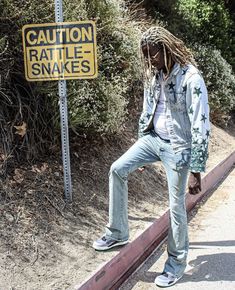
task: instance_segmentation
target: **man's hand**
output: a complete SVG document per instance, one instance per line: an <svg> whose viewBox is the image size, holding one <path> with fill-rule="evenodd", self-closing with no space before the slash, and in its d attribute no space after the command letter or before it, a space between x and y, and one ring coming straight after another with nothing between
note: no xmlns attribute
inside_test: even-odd
<svg viewBox="0 0 235 290"><path fill-rule="evenodd" d="M194 173L195 172L191 172L189 176L188 184L189 192L189 193L194 195L200 193L201 189L201 176L200 172Z"/></svg>

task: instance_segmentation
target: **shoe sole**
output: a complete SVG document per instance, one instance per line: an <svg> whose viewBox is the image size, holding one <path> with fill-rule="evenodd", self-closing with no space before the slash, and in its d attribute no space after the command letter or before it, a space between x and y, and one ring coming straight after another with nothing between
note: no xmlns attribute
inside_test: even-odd
<svg viewBox="0 0 235 290"><path fill-rule="evenodd" d="M172 286L176 284L183 276L184 275L181 276L178 278L173 282L167 285L163 284L159 284L155 282L156 285L161 288L167 288Z"/></svg>
<svg viewBox="0 0 235 290"><path fill-rule="evenodd" d="M121 246L126 244L130 241L127 240L125 241L121 241L114 244L108 247L107 246L105 247L100 247L93 244L93 248L96 250L101 251L105 251L115 247Z"/></svg>

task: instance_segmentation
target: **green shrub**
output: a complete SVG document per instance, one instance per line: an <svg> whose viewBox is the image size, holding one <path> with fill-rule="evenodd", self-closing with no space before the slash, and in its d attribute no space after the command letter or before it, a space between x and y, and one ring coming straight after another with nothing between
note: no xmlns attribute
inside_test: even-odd
<svg viewBox="0 0 235 290"><path fill-rule="evenodd" d="M99 75L97 79L88 81L72 81L68 82L69 94L69 100L70 122L71 126L86 129L86 132L93 131L104 133L109 133L120 132L126 116L128 100L129 99L128 90L140 75L138 52L138 47L140 31L136 23L130 20L125 8L123 1L106 1L96 0L88 1L82 1L82 5L78 8L69 2L65 12L69 15L81 11L80 15L88 19L94 18L97 23L98 59L99 67Z"/></svg>
<svg viewBox="0 0 235 290"><path fill-rule="evenodd" d="M76 127L83 127L86 131L91 132L93 131L103 133L108 133L110 134L118 132L123 128L120 127L124 124L126 113L127 100L124 95L126 93L128 86L123 79L117 76L113 79L107 79L101 72L95 81L84 81L80 88L78 86L74 81L69 84L69 113L71 126Z"/></svg>
<svg viewBox="0 0 235 290"><path fill-rule="evenodd" d="M173 22L178 33L181 33L188 43L198 43L202 45L207 45L214 46L221 51L222 55L230 64L235 65L235 59L234 55L235 51L235 44L234 39L232 36L232 32L234 29L234 24L231 16L226 8L223 0L179 0L175 6L175 19ZM171 25L170 21L168 25Z"/></svg>
<svg viewBox="0 0 235 290"><path fill-rule="evenodd" d="M219 125L223 126L227 125L230 115L231 111L235 109L235 77L233 73L231 65L222 57L220 51L210 47L206 47L199 45L194 47L196 59L198 63L199 69L203 72L203 76L205 80L207 87L209 95L209 100L211 112L211 120L215 123Z"/></svg>
<svg viewBox="0 0 235 290"><path fill-rule="evenodd" d="M192 43L198 43L202 45L207 45L214 46L221 51L223 57L232 65L235 71L235 57L234 18L233 13L226 8L227 3L223 0L161 0L157 1L151 0L149 1L142 1L144 6L155 19L163 21L168 29L174 34L184 40L188 45ZM134 2L139 2L138 0Z"/></svg>

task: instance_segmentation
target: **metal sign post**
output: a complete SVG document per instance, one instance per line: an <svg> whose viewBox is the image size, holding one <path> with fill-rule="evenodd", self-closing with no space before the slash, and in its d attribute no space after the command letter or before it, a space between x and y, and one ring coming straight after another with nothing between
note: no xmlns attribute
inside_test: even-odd
<svg viewBox="0 0 235 290"><path fill-rule="evenodd" d="M58 83L59 94L60 102L59 100L60 107L61 129L62 154L63 159L64 177L64 182L65 198L67 202L71 202L72 200L72 188L71 179L70 158L69 143L68 122L67 99L67 93L66 80L59 80ZM55 0L55 21L58 22L63 22L63 13L62 0Z"/></svg>
<svg viewBox="0 0 235 290"><path fill-rule="evenodd" d="M58 80L58 85L59 95L61 130L62 151L64 174L64 181L65 197L67 202L72 201L72 192L70 162L68 122L67 97L66 79L91 79L96 78L98 73L96 39L96 27L94 21L85 21L63 22L63 17L62 0L55 0L55 19L56 23L30 24L23 25L22 32L24 55L25 75L26 81L41 81Z"/></svg>

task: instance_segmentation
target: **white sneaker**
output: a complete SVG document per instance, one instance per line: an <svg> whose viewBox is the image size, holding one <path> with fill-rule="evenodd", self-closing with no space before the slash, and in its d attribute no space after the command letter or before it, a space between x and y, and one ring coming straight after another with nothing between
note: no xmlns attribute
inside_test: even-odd
<svg viewBox="0 0 235 290"><path fill-rule="evenodd" d="M126 244L130 241L127 240L123 241L117 241L111 238L106 238L104 235L103 237L99 239L93 243L93 248L100 251L103 251L111 249L111 248L121 246Z"/></svg>
<svg viewBox="0 0 235 290"><path fill-rule="evenodd" d="M163 272L161 275L157 276L155 280L155 284L160 287L169 287L174 285L183 275L182 275L178 277L173 274L169 272Z"/></svg>

